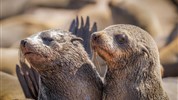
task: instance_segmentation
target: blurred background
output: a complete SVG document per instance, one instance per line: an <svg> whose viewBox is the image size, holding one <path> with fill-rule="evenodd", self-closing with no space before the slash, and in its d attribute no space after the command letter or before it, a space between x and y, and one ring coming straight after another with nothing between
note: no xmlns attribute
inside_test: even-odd
<svg viewBox="0 0 178 100"><path fill-rule="evenodd" d="M140 27L148 31L155 40L158 46L160 54L160 60L162 65L164 69L163 80L164 86L171 100L178 100L178 0L1 0L0 5L1 12L0 17L1 32L0 39L0 48L1 52L0 63L0 76L1 80L0 89L0 100L20 99L24 98L24 96L16 76L15 65L18 64L18 60L19 56L18 51L20 40L40 31L55 28L59 28L64 30L68 30L72 21L77 16L83 16L85 20L88 15L92 25L95 21L97 24L98 30L101 30L110 25L117 24L132 24Z"/></svg>

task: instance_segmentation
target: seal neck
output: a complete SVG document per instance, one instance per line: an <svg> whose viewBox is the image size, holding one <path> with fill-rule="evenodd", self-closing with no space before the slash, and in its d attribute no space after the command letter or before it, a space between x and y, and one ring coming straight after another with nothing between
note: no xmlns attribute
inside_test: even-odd
<svg viewBox="0 0 178 100"><path fill-rule="evenodd" d="M63 100L73 100L73 99L77 100L82 98L83 97L94 97L99 94L92 94L90 93L94 93L97 91L99 93L102 88L102 82L98 80L100 80L100 79L96 72L94 71L91 64L89 63L85 63L79 67L76 71L75 73L65 70L58 71L58 73L54 73L53 75L44 75L40 77L40 89L41 93L39 93L41 97L38 97L43 99L45 100L58 99L60 99L59 98ZM93 82L95 79L96 84ZM93 88L94 87L96 88Z"/></svg>
<svg viewBox="0 0 178 100"><path fill-rule="evenodd" d="M112 66L108 67L108 71L106 74L105 82L106 80L105 92L109 91L108 98L111 96L111 99L113 95L117 95L119 96L115 98L120 98L124 100L133 99L144 99L142 100L149 99L154 99L151 97L155 96L157 98L167 98L167 97L162 87L161 75L160 74L159 66L157 66L153 63L133 64L135 63L130 64L128 63L124 66L115 66L120 64L116 64ZM116 69L110 69L112 68L118 68Z"/></svg>

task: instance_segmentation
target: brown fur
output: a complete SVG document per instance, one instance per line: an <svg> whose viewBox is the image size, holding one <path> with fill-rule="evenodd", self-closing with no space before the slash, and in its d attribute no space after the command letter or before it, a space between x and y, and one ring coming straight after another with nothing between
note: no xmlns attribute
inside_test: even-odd
<svg viewBox="0 0 178 100"><path fill-rule="evenodd" d="M108 66L108 70L105 77L104 94L105 94L103 98L107 100L168 100L168 99L167 95L163 89L161 76L159 56L158 49L155 42L154 41L150 35L145 31L135 26L129 25L119 24L121 25L116 25L110 26L105 29L102 31L97 32L92 35L92 48L107 62Z"/></svg>
<svg viewBox="0 0 178 100"><path fill-rule="evenodd" d="M21 42L21 49L24 56L27 60L37 71L40 75L40 80L39 99L46 100L60 99L61 100L85 100L83 99L100 100L102 97L102 82L95 69L95 68L89 59L87 54L79 41L80 39L66 31L58 30L60 29L56 29L54 30L49 30L41 32L40 33L36 35L26 39Z"/></svg>

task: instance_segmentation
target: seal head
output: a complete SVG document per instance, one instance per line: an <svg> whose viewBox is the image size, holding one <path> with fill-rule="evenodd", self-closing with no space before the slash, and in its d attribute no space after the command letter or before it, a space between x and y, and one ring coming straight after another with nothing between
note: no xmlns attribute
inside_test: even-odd
<svg viewBox="0 0 178 100"><path fill-rule="evenodd" d="M52 66L52 65L55 66L55 64L66 64L64 63L71 59L82 61L86 60L88 58L86 53L85 52L81 53L78 53L79 49L80 51L84 51L82 46L79 42L83 40L71 34L67 31L63 31L58 29L53 29L55 30L49 30L41 32L38 33L28 38L21 41L21 47L20 45L23 54L27 60L31 65L36 68L38 72L45 70L52 69L48 67L49 65ZM66 60L68 60L67 61L63 61ZM70 62L73 63L75 62ZM74 60L70 60L72 61ZM70 56L72 57L69 57ZM76 65L76 62L75 63Z"/></svg>
<svg viewBox="0 0 178 100"><path fill-rule="evenodd" d="M149 34L145 31L135 26L129 25L124 25L120 24L122 25L114 25L107 28L102 31L92 34L92 46L93 48L102 58L106 60L106 61L110 66L114 67L113 63L114 64L120 62L120 65L122 60L128 61L132 61L134 59L139 59L146 60L141 62L154 62L155 64L159 64L159 59L158 50L156 45L154 41ZM123 65L119 66L121 67L125 66Z"/></svg>

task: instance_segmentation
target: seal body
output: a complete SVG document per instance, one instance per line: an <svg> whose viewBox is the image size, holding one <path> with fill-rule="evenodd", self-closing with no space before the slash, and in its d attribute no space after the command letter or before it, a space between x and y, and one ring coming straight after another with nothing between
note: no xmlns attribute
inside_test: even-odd
<svg viewBox="0 0 178 100"><path fill-rule="evenodd" d="M91 44L94 51L106 61L108 65L108 70L106 74L104 86L104 94L103 99L110 100L168 100L168 99L167 95L163 89L161 76L159 56L158 50L156 44L150 35L145 31L135 26L130 25L118 24L120 25L115 25L107 27L107 28L102 31L96 32L92 34L91 40Z"/></svg>
<svg viewBox="0 0 178 100"><path fill-rule="evenodd" d="M164 77L174 77L178 76L178 55L177 57L178 53L178 49L177 51L178 45L178 37L176 37L171 43L162 49L160 51L160 60L165 70L164 75Z"/></svg>
<svg viewBox="0 0 178 100"><path fill-rule="evenodd" d="M38 99L41 100L95 100L100 100L102 97L102 81L101 81L99 76L85 51L80 42L81 39L71 34L67 31L63 31L58 29L53 29L55 30L49 30L41 32L21 41L21 51L24 57L40 75L39 90L39 95Z"/></svg>

